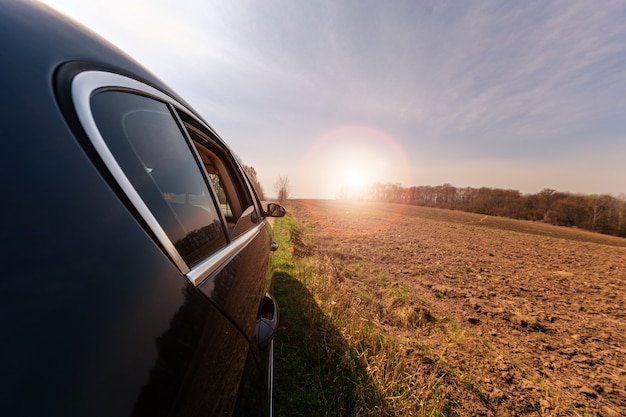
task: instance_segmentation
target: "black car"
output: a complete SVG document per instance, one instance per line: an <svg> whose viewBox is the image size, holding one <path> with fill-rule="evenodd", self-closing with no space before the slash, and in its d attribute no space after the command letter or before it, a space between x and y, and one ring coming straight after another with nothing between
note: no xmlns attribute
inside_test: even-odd
<svg viewBox="0 0 626 417"><path fill-rule="evenodd" d="M0 416L184 416L272 415L272 339L278 324L278 309L271 292L271 251L276 248L266 217L285 215L282 207L271 203L264 209L235 157L220 138L190 106L145 69L102 40L42 4L18 1L1 1L0 6L0 91L2 104L0 122L3 213L0 294Z"/></svg>

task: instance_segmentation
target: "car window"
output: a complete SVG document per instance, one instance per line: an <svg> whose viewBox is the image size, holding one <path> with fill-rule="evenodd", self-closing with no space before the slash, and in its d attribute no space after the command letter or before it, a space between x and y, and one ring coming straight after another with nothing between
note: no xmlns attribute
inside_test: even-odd
<svg viewBox="0 0 626 417"><path fill-rule="evenodd" d="M228 226L228 230L231 238L239 236L257 225L260 219L257 209L247 187L241 172L233 158L219 145L212 138L209 132L200 127L188 116L181 114L181 118L191 138L217 196L220 209Z"/></svg>
<svg viewBox="0 0 626 417"><path fill-rule="evenodd" d="M140 95L118 91L104 91L93 95L90 102L93 116L99 131L116 160L130 182L152 213L187 264L192 265L226 244L226 238L217 207L197 161L175 116L167 104Z"/></svg>

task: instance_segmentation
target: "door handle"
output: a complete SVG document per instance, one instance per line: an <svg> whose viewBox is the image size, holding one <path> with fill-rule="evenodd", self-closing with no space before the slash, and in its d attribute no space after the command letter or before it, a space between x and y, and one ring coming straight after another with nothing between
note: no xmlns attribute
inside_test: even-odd
<svg viewBox="0 0 626 417"><path fill-rule="evenodd" d="M279 321L279 310L278 305L274 298L267 292L262 299L258 311L256 328L257 342L260 349L266 348L271 342L277 330Z"/></svg>

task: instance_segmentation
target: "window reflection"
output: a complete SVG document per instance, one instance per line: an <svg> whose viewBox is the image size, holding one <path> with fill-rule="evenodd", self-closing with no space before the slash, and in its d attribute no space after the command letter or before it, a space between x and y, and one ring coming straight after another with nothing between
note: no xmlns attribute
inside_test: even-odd
<svg viewBox="0 0 626 417"><path fill-rule="evenodd" d="M97 125L106 143L129 180L173 243L187 264L192 265L227 242L225 237L217 210L199 167L180 128L166 104L139 95L116 91L106 91L95 95L91 100L92 111Z"/></svg>

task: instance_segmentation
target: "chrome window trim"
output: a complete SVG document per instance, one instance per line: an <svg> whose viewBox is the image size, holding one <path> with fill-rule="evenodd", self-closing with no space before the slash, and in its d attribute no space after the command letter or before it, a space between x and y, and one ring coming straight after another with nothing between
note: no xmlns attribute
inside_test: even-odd
<svg viewBox="0 0 626 417"><path fill-rule="evenodd" d="M91 112L90 101L93 94L99 90L111 88L120 91L134 92L175 106L180 109L185 108L182 104L160 91L136 80L114 73L102 71L87 71L77 74L71 81L71 94L77 116L95 149L119 185L153 232L158 240L177 267L184 274L188 274L191 270L185 262L161 226L128 179L106 144L98 129ZM197 120L196 115L191 115Z"/></svg>
<svg viewBox="0 0 626 417"><path fill-rule="evenodd" d="M91 111L90 100L94 93L100 90L111 89L136 93L161 101L173 106L191 116L210 132L215 134L205 123L192 113L186 110L185 106L173 98L154 88L136 80L114 73L94 70L79 73L71 81L71 94L77 116L95 149L119 185L142 217L179 270L196 286L200 285L228 259L234 256L242 250L258 235L266 223L265 218L256 226L231 241L225 246L190 268L185 262L159 223L126 176L106 144L97 127Z"/></svg>
<svg viewBox="0 0 626 417"><path fill-rule="evenodd" d="M129 90L158 98L162 101L171 103L172 99L155 89L132 79L127 78L117 74L100 71L88 71L77 74L71 81L71 95L77 115L87 135L95 149L119 185L148 225L179 270L185 274L189 272L189 268L182 258L161 226L128 179L108 147L98 128L91 112L90 99L97 90L112 88L120 90Z"/></svg>
<svg viewBox="0 0 626 417"><path fill-rule="evenodd" d="M214 272L218 270L220 266L224 265L225 261L235 256L249 244L253 240L254 240L265 226L266 221L264 220L257 225L234 239L228 244L194 266L186 275L189 280L197 287Z"/></svg>

